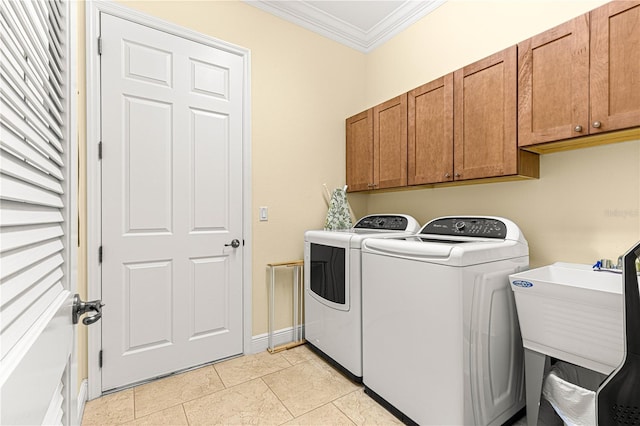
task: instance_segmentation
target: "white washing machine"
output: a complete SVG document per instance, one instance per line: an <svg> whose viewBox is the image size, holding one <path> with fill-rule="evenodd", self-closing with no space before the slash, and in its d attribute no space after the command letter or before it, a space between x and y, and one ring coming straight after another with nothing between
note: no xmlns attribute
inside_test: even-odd
<svg viewBox="0 0 640 426"><path fill-rule="evenodd" d="M465 217L441 217L429 222L415 236L398 239L365 239L362 248L363 325L363 373L365 392L380 402L407 424L434 425L501 425L524 408L523 352L514 302L507 275L528 269L528 244L517 226L507 219L495 217Z"/></svg>
<svg viewBox="0 0 640 426"><path fill-rule="evenodd" d="M413 217L406 215L396 215L382 214L366 216L359 220L352 229L343 231L312 230L305 233L304 271L305 291L305 337L313 350L340 369L353 380L360 382L362 378L362 327L361 304L361 244L366 239L413 235L421 227Z"/></svg>

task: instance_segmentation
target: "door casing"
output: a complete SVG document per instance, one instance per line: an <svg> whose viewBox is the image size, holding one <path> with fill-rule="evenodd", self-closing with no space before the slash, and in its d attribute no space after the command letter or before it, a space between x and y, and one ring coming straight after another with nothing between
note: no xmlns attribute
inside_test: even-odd
<svg viewBox="0 0 640 426"><path fill-rule="evenodd" d="M251 273L252 269L251 200L251 189L250 62L250 51L246 49L136 11L109 1L95 0L87 2L86 10L86 84L87 102L86 109L87 213L87 298L92 300L101 298L101 266L98 259L98 251L101 244L101 165L98 159L98 145L101 133L100 102L100 68L97 42L100 32L100 14L105 13L168 33L235 54L243 58L244 67L243 86L243 125L242 149L243 209L244 263L242 267L243 307L243 353L247 354L251 349L252 335L252 288ZM102 382L99 361L99 352L101 348L101 327L91 327L88 332L88 398L93 399L101 396Z"/></svg>

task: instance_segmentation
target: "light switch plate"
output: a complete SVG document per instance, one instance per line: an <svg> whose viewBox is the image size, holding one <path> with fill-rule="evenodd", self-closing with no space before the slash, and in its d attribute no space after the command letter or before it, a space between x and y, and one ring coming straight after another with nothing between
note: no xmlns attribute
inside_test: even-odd
<svg viewBox="0 0 640 426"><path fill-rule="evenodd" d="M264 206L265 207L259 207L259 220L262 221L268 221L268 207Z"/></svg>

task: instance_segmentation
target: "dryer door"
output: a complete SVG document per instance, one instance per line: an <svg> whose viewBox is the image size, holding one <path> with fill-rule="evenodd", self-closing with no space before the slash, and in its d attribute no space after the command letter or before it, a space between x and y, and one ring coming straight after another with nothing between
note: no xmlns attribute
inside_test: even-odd
<svg viewBox="0 0 640 426"><path fill-rule="evenodd" d="M311 242L309 245L309 273L308 288L312 296L317 300L326 305L342 310L349 310L347 273L348 269L347 261L348 249L344 247L322 244Z"/></svg>

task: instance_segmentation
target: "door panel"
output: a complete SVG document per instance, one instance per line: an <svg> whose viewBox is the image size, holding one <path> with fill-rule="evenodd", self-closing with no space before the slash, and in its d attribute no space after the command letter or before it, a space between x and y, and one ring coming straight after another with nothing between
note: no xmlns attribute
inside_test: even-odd
<svg viewBox="0 0 640 426"><path fill-rule="evenodd" d="M124 355L168 344L173 341L171 325L173 321L172 302L173 285L172 278L172 264L169 260L164 262L144 262L133 264L124 264L123 269L125 274L123 299L126 328L123 336L125 340ZM153 321L149 321L151 312L153 316Z"/></svg>
<svg viewBox="0 0 640 426"><path fill-rule="evenodd" d="M408 185L453 181L453 75L452 73L417 88L408 93Z"/></svg>
<svg viewBox="0 0 640 426"><path fill-rule="evenodd" d="M518 135L519 146L523 146L580 136L588 134L589 86L589 15L585 14L552 29L524 41L518 44L518 104L519 108Z"/></svg>
<svg viewBox="0 0 640 426"><path fill-rule="evenodd" d="M398 187L407 185L407 94L395 98L373 107L374 137L374 182L376 189Z"/></svg>
<svg viewBox="0 0 640 426"><path fill-rule="evenodd" d="M228 280L221 280L211 285L209 277L214 276L227 276L229 265L224 256L199 259L190 259L191 263L190 288L191 326L189 335L190 339L202 338L219 333L228 333L229 325L227 319L225 301L217 295L228 293Z"/></svg>
<svg viewBox="0 0 640 426"><path fill-rule="evenodd" d="M5 369L1 370L0 381L1 385L0 402L3 409L0 413L0 423L4 425L25 424L42 424L46 417L47 411L55 396L61 394L58 390L59 384L65 379L66 371L69 365L74 336L71 320L71 294L65 290L57 295L54 301L46 307L26 336L30 343L20 358L9 356L2 359L11 368L10 372ZM63 394L66 399L65 404L58 403L57 407L69 415L65 409L68 398L76 396L66 389Z"/></svg>
<svg viewBox="0 0 640 426"><path fill-rule="evenodd" d="M516 45L454 72L454 162L455 180L462 180L517 174L517 136L516 132L517 74L517 56Z"/></svg>
<svg viewBox="0 0 640 426"><path fill-rule="evenodd" d="M192 154L191 159L192 181L190 186L192 191L191 197L192 203L191 207L192 219L191 232L213 232L217 230L223 230L229 227L226 205L228 204L226 189L229 185L227 161L229 150L229 136L227 130L229 126L229 116L205 111L191 110L191 117L192 131L191 147ZM225 202L221 203L209 194L221 194ZM210 141L215 140L215 144Z"/></svg>
<svg viewBox="0 0 640 426"><path fill-rule="evenodd" d="M101 17L103 52L101 59L103 144L102 175L102 241L103 245L102 292L104 304L102 327L103 356L102 389L108 390L237 354L242 353L242 249L224 246L233 239L242 237L242 160L242 59L236 55L102 13Z"/></svg>
<svg viewBox="0 0 640 426"><path fill-rule="evenodd" d="M625 1L623 2L611 2L591 12L591 78L590 82L591 108L590 132L595 133L637 126L640 121L640 65L640 24L640 1ZM594 126L594 122L601 122L598 127Z"/></svg>
<svg viewBox="0 0 640 426"><path fill-rule="evenodd" d="M172 232L172 207L173 203L172 184L172 149L173 141L171 129L172 117L172 105L154 100L140 99L124 96L124 124L126 131L123 138L124 147L124 167L123 171L126 175L124 182L125 203L124 207L125 221L125 233L156 232ZM153 127L147 124L154 123Z"/></svg>
<svg viewBox="0 0 640 426"><path fill-rule="evenodd" d="M373 124L373 108L351 117L346 120L346 181L349 192L372 189L374 184L374 147Z"/></svg>

